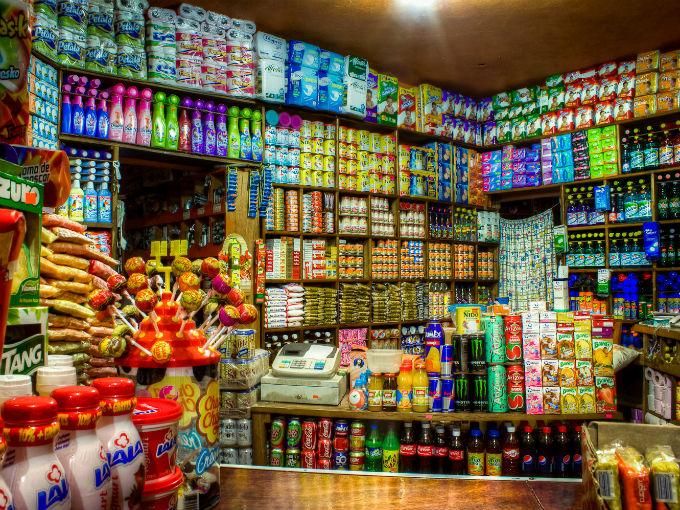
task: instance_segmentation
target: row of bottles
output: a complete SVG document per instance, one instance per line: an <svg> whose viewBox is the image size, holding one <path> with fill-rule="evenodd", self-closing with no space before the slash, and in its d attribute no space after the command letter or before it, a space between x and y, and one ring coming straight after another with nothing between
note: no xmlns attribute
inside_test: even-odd
<svg viewBox="0 0 680 510"><path fill-rule="evenodd" d="M71 188L68 201L57 209L57 213L74 221L88 223L110 223L112 219L112 197L109 187L112 171L115 172L117 162L111 160L111 153L106 151L86 150L64 147L70 158Z"/></svg>
<svg viewBox="0 0 680 510"><path fill-rule="evenodd" d="M566 221L568 226L596 225L605 223L605 216L604 212L596 210L594 190L594 186L581 186L579 187L569 187L565 188L566 200Z"/></svg>
<svg viewBox="0 0 680 510"><path fill-rule="evenodd" d="M638 231L632 232L610 232L609 263L609 267L636 266L650 265L650 261L646 257L643 245L642 232Z"/></svg>
<svg viewBox="0 0 680 510"><path fill-rule="evenodd" d="M657 175L657 220L680 219L680 171L673 174L669 173Z"/></svg>
<svg viewBox="0 0 680 510"><path fill-rule="evenodd" d="M660 240L660 258L656 265L662 267L673 267L680 266L680 248L675 228L669 228L671 229L662 230Z"/></svg>
<svg viewBox="0 0 680 510"><path fill-rule="evenodd" d="M636 181L632 180L624 181L613 181L610 188L610 204L609 223L636 222L648 221L652 219L652 200L650 187L647 179L640 179Z"/></svg>
<svg viewBox="0 0 680 510"><path fill-rule="evenodd" d="M669 167L680 164L680 121L676 121L674 126L660 124L660 131L655 132L651 126L647 126L644 130L636 128L632 130L627 129L622 140L622 152L621 156L623 173L630 173Z"/></svg>
<svg viewBox="0 0 680 510"><path fill-rule="evenodd" d="M570 236L569 245L569 251L566 256L566 264L570 267L605 267L605 246L604 233L584 233Z"/></svg>

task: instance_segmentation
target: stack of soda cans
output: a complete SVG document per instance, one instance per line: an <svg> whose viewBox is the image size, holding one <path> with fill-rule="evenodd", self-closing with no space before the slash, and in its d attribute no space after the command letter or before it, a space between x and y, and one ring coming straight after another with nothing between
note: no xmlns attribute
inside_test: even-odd
<svg viewBox="0 0 680 510"><path fill-rule="evenodd" d="M349 469L352 471L361 471L364 469L365 459L365 451L366 427L364 423L359 421L352 421L350 429L349 446L350 450L349 459Z"/></svg>

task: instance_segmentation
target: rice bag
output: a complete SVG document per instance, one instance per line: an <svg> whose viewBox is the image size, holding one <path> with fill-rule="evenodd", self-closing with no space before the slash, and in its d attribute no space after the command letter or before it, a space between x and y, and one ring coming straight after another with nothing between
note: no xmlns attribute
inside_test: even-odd
<svg viewBox="0 0 680 510"><path fill-rule="evenodd" d="M71 267L82 270L87 271L89 267L89 260L65 254L54 253L47 258L52 262L59 265Z"/></svg>
<svg viewBox="0 0 680 510"><path fill-rule="evenodd" d="M82 341L80 342L70 342L48 343L48 354L69 354L84 353L88 351L89 347L89 343Z"/></svg>
<svg viewBox="0 0 680 510"><path fill-rule="evenodd" d="M63 291L58 288L48 284L41 284L39 287L39 294L40 298L46 298L44 299L54 298L60 295Z"/></svg>
<svg viewBox="0 0 680 510"><path fill-rule="evenodd" d="M667 445L658 445L647 449L645 453L646 460L651 469L652 485L652 492L655 503L655 510L680 510L680 467L671 447Z"/></svg>
<svg viewBox="0 0 680 510"><path fill-rule="evenodd" d="M41 305L50 307L55 311L83 319L89 318L94 316L94 312L88 308L75 303L59 299L41 299Z"/></svg>
<svg viewBox="0 0 680 510"><path fill-rule="evenodd" d="M613 449L605 449L596 451L597 458L594 468L594 476L597 482L600 497L605 501L610 510L622 510L620 486L619 481L619 469L617 459Z"/></svg>
<svg viewBox="0 0 680 510"><path fill-rule="evenodd" d="M92 286L89 284L77 282L64 281L58 280L48 279L47 284L62 290L73 293L86 295L92 290Z"/></svg>
<svg viewBox="0 0 680 510"><path fill-rule="evenodd" d="M652 510L652 502L650 490L650 484L649 469L642 454L634 448L629 446L621 446L616 448L616 456L618 463L623 505L626 510Z"/></svg>
<svg viewBox="0 0 680 510"><path fill-rule="evenodd" d="M89 259L96 259L110 266L114 267L118 265L118 261L91 247L87 246L83 246L71 243L61 242L55 242L50 245L50 248L56 253L61 253L88 258Z"/></svg>
<svg viewBox="0 0 680 510"><path fill-rule="evenodd" d="M73 231L81 234L85 232L86 228L85 226L77 222L61 216L54 214L43 214L42 225L47 228L56 227L63 227Z"/></svg>
<svg viewBox="0 0 680 510"><path fill-rule="evenodd" d="M105 280L109 277L118 273L110 267L103 263L97 260L91 260L89 265L88 272L93 275Z"/></svg>
<svg viewBox="0 0 680 510"><path fill-rule="evenodd" d="M44 226L41 231L41 243L46 244L50 244L55 241L57 240L57 235L52 232L46 228Z"/></svg>
<svg viewBox="0 0 680 510"><path fill-rule="evenodd" d="M56 235L58 241L70 242L75 244L82 245L90 245L94 244L94 241L84 235L62 227L54 227L50 230Z"/></svg>
<svg viewBox="0 0 680 510"><path fill-rule="evenodd" d="M61 342L70 341L89 341L90 335L86 332L81 330L65 328L48 328L48 340L51 342L63 341Z"/></svg>
<svg viewBox="0 0 680 510"><path fill-rule="evenodd" d="M90 325L86 321L72 317L54 314L50 313L48 316L48 328L67 328L81 330L85 330L89 329Z"/></svg>

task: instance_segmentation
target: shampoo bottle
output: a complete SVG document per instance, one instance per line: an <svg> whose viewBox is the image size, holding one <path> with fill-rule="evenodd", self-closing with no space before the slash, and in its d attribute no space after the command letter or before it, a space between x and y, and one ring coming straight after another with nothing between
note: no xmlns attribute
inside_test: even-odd
<svg viewBox="0 0 680 510"><path fill-rule="evenodd" d="M148 146L151 144L152 132L151 102L153 94L150 88L145 88L140 93L138 116L138 126L136 142L139 145Z"/></svg>
<svg viewBox="0 0 680 510"><path fill-rule="evenodd" d="M109 93L111 96L111 109L109 115L110 120L109 131L109 139L115 141L122 141L123 135L123 95L125 91L125 87L121 84L117 84L110 89Z"/></svg>
<svg viewBox="0 0 680 510"><path fill-rule="evenodd" d="M165 148L166 130L164 106L166 98L166 93L158 91L153 95L154 101L152 119L152 123L153 129L151 141L151 146L158 148Z"/></svg>
<svg viewBox="0 0 680 510"><path fill-rule="evenodd" d="M252 161L262 161L263 142L262 141L262 114L258 109L252 112L250 124L252 144Z"/></svg>
<svg viewBox="0 0 680 510"><path fill-rule="evenodd" d="M71 134L72 119L71 104L71 98L70 94L72 89L72 85L64 85L63 88L62 101L61 124L61 129L63 134Z"/></svg>
<svg viewBox="0 0 680 510"><path fill-rule="evenodd" d="M204 153L205 146L204 145L204 139L202 119L202 115L201 111L204 107L204 102L200 99L195 102L194 111L193 109L191 116L191 124L192 128L191 141L191 152L194 153L200 154Z"/></svg>
<svg viewBox="0 0 680 510"><path fill-rule="evenodd" d="M97 110L97 132L96 136L101 139L108 139L109 135L109 118L107 102L108 97L108 93L102 91L99 95L99 100Z"/></svg>
<svg viewBox="0 0 680 510"><path fill-rule="evenodd" d="M181 111L179 121L179 127L178 150L185 152L191 152L191 122L189 116L188 109L193 108L193 99L186 97L181 100Z"/></svg>
<svg viewBox="0 0 680 510"><path fill-rule="evenodd" d="M172 150L178 150L179 142L179 126L177 110L180 99L177 95L172 94L167 97L166 128L167 132L166 139L166 148Z"/></svg>
<svg viewBox="0 0 680 510"><path fill-rule="evenodd" d="M89 137L95 137L97 133L97 120L96 103L97 89L90 89L87 94L84 111L84 134Z"/></svg>
<svg viewBox="0 0 680 510"><path fill-rule="evenodd" d="M98 194L94 186L94 182L88 180L84 192L83 213L85 223L93 223L98 221Z"/></svg>
<svg viewBox="0 0 680 510"><path fill-rule="evenodd" d="M239 158L240 152L240 137L238 124L239 114L239 107L233 106L228 109L228 157L235 159Z"/></svg>
<svg viewBox="0 0 680 510"><path fill-rule="evenodd" d="M97 199L98 219L99 222L109 223L112 222L111 191L110 193L107 183L103 182L98 193Z"/></svg>
<svg viewBox="0 0 680 510"><path fill-rule="evenodd" d="M137 117L137 98L139 94L137 87L132 86L127 89L127 98L125 102L124 117L123 142L132 144L136 144L138 122Z"/></svg>
<svg viewBox="0 0 680 510"><path fill-rule="evenodd" d="M216 155L218 156L227 157L228 139L227 118L226 114L227 108L225 104L220 104L217 106L216 125Z"/></svg>
<svg viewBox="0 0 680 510"><path fill-rule="evenodd" d="M71 134L76 135L84 135L84 120L83 97L85 91L84 87L78 87L72 100L71 111L72 119L71 130Z"/></svg>
<svg viewBox="0 0 680 510"><path fill-rule="evenodd" d="M239 128L240 134L240 153L239 155L240 159L248 160L252 159L252 148L250 130L250 119L253 111L249 108L243 108L240 112Z"/></svg>
<svg viewBox="0 0 680 510"><path fill-rule="evenodd" d="M212 101L208 101L205 105L206 112L204 116L204 120L205 154L210 155L216 155L216 135L215 118L214 114L215 106Z"/></svg>

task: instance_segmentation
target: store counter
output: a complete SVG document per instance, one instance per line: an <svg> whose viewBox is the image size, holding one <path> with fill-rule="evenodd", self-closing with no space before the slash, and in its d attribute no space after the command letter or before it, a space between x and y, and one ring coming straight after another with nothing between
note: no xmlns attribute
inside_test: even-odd
<svg viewBox="0 0 680 510"><path fill-rule="evenodd" d="M298 509L345 508L373 510L377 509L408 508L412 510L439 508L449 508L479 510L486 508L515 510L519 508L526 510L575 510L581 507L582 485L578 479L572 482L531 480L527 481L442 478L373 474L304 472L269 468L223 467L221 471L222 502L220 509L246 509L283 508Z"/></svg>

